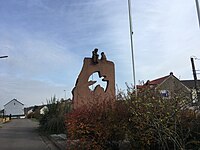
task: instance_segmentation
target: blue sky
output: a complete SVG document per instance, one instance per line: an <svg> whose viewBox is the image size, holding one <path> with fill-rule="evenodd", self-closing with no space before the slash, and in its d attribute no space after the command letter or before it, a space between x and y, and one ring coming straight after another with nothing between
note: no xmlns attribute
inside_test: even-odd
<svg viewBox="0 0 200 150"><path fill-rule="evenodd" d="M0 55L9 55L8 59L0 59L0 80L1 84L0 91L0 108L11 99L16 98L27 106L46 103L46 99L50 99L55 94L59 99L65 96L65 89L67 97L71 97L71 92L82 66L84 57L90 57L93 49L97 47L100 52L104 51L108 59L115 63L116 83L120 89L126 89L125 82L132 84L132 73L129 32L128 11L127 0L33 0L0 0ZM183 0L172 0L168 1L158 0L132 0L132 16L134 35L134 47L136 70L136 82L143 80L153 79L167 75L172 71L176 77L183 79L193 79L192 74L190 60L190 56L200 57L200 28L199 30L195 5L195 1ZM196 67L200 69L200 61L196 60Z"/></svg>

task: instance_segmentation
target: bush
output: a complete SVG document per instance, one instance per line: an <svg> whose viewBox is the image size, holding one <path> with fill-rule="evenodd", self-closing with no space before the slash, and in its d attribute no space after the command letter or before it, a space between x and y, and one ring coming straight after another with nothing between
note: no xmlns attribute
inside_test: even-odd
<svg viewBox="0 0 200 150"><path fill-rule="evenodd" d="M130 143L131 147L128 149L197 149L200 145L200 118L196 111L188 110L189 100L181 96L177 96L170 99L163 99L160 95L153 90L140 91L137 96L128 88L128 94L122 94L119 96L120 100L116 100L114 104L105 103L99 104L88 104L87 106L74 110L66 115L66 124L68 140L68 149L95 149L99 150L104 149L119 149L121 144L122 143Z"/></svg>
<svg viewBox="0 0 200 150"><path fill-rule="evenodd" d="M110 104L98 104L100 105L95 105L87 106L77 109L68 114L67 115L66 125L68 138L72 141L69 145L71 144L71 148L78 149L80 146L84 149L112 149L117 146L117 145L121 139L122 141L125 137L124 119L126 119L126 116L121 116L124 114L119 111L124 111L117 106L121 106L119 105L115 105L114 107ZM75 142L75 146L73 143L72 145L73 141L73 140L77 140L78 138L78 142Z"/></svg>
<svg viewBox="0 0 200 150"><path fill-rule="evenodd" d="M44 113L46 114L40 115L39 121L40 123L40 130L47 133L54 134L64 133L66 132L65 125L65 117L66 107L64 102L61 102L57 101L55 96L49 100L47 105L48 109L49 110Z"/></svg>

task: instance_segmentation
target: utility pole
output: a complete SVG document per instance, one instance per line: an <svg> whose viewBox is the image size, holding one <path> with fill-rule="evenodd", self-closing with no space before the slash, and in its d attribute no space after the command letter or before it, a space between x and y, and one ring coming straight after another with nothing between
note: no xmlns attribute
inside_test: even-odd
<svg viewBox="0 0 200 150"><path fill-rule="evenodd" d="M194 58L193 57L189 58L191 59L192 68L194 80L195 90L196 90L198 103L200 102L199 97L200 99L199 95L199 93L198 89L199 91L198 87L198 83L196 71L194 62Z"/></svg>
<svg viewBox="0 0 200 150"><path fill-rule="evenodd" d="M197 77L195 67L194 60L195 59L191 57L191 61L193 74L195 86L195 90L196 89L198 88Z"/></svg>
<svg viewBox="0 0 200 150"><path fill-rule="evenodd" d="M136 96L137 98L137 90L136 79L135 66L134 57L133 42L133 31L132 24L131 9L131 0L128 0L128 5L129 15L129 19L130 33L130 38L131 46L132 60L132 65L133 75L134 87Z"/></svg>

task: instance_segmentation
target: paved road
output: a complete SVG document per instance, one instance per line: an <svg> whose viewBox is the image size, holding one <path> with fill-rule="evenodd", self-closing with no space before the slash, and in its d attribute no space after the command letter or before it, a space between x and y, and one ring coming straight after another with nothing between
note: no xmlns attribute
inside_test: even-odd
<svg viewBox="0 0 200 150"><path fill-rule="evenodd" d="M38 126L38 123L27 119L15 119L10 122L2 125L2 128L0 128L0 150L56 150L56 149L50 142L39 136L36 130Z"/></svg>

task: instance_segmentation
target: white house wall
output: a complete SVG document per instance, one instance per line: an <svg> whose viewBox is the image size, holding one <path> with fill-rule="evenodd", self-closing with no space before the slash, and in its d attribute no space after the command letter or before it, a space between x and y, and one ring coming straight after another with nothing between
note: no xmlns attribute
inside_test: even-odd
<svg viewBox="0 0 200 150"><path fill-rule="evenodd" d="M4 115L11 115L9 114L14 115L24 115L24 105L19 102L15 100L13 100L11 101L4 106Z"/></svg>
<svg viewBox="0 0 200 150"><path fill-rule="evenodd" d="M48 110L48 107L46 106L42 107L40 110L40 114L44 115Z"/></svg>

